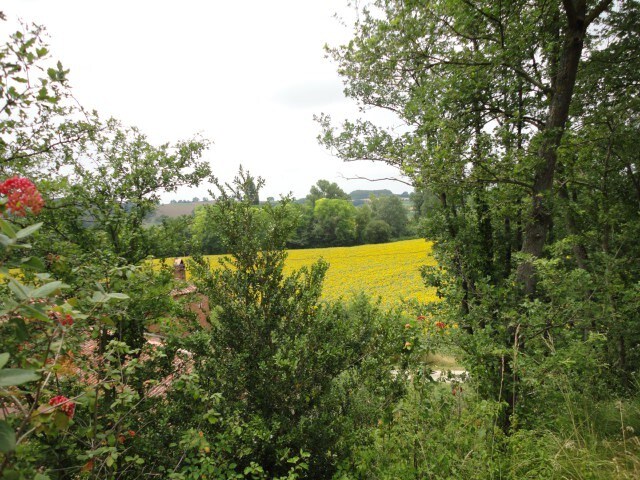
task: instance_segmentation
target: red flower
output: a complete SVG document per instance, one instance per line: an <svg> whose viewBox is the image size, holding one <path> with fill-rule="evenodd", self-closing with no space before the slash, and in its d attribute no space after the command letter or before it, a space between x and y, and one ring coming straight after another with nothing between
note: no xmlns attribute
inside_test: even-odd
<svg viewBox="0 0 640 480"><path fill-rule="evenodd" d="M69 314L67 314L63 315L62 313L55 311L50 311L49 313L49 317L53 320L57 320L60 325L63 326L67 327L68 326L72 326L74 322L73 317Z"/></svg>
<svg viewBox="0 0 640 480"><path fill-rule="evenodd" d="M417 315L417 320L419 321L423 321L427 318L423 315L419 315L418 317Z"/></svg>
<svg viewBox="0 0 640 480"><path fill-rule="evenodd" d="M447 325L443 322L439 321L435 323L435 326L439 328L440 329L444 329L446 326Z"/></svg>
<svg viewBox="0 0 640 480"><path fill-rule="evenodd" d="M73 325L73 318L70 314L66 314L62 320L60 322L61 325L64 326L69 326Z"/></svg>
<svg viewBox="0 0 640 480"><path fill-rule="evenodd" d="M72 418L74 414L76 404L72 401L66 397L62 395L58 395L50 399L49 405L57 407L70 418Z"/></svg>
<svg viewBox="0 0 640 480"><path fill-rule="evenodd" d="M25 216L28 208L34 214L39 213L43 206L44 202L40 194L33 183L28 179L15 176L0 183L0 194L9 197L5 207L15 215L20 216Z"/></svg>

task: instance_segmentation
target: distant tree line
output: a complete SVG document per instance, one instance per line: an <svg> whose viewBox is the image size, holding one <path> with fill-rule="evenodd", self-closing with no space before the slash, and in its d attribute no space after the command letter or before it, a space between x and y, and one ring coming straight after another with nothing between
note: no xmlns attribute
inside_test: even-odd
<svg viewBox="0 0 640 480"><path fill-rule="evenodd" d="M380 243L417 235L420 229L421 220L427 216L430 208L438 201L431 193L420 191L395 196L390 190L358 190L348 194L335 183L322 179L312 186L306 197L288 205L288 212L297 226L287 243L289 248L315 248ZM220 239L220 226L216 220L219 207L214 202L207 205L198 205L192 214L174 217L162 216L160 222L147 228L149 253L157 257L187 256L194 253L207 254L225 253L227 249ZM250 201L258 210L277 201L271 196L262 204L255 193Z"/></svg>
<svg viewBox="0 0 640 480"><path fill-rule="evenodd" d="M190 200L182 199L177 200L175 199L170 200L169 204L186 203L210 202L208 201L210 201L208 197L204 197L201 199L198 197L194 197Z"/></svg>

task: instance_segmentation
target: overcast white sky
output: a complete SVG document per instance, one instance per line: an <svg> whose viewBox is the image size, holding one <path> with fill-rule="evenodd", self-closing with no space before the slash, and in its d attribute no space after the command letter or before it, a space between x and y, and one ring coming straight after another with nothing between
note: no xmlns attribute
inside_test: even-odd
<svg viewBox="0 0 640 480"><path fill-rule="evenodd" d="M322 178L337 182L344 190L388 188L399 193L410 189L403 183L348 181L340 176L390 177L399 175L392 167L368 162L342 163L316 142L320 128L313 120L313 114L330 113L335 120L358 116L356 105L342 95L342 85L334 64L324 56L323 44L338 45L347 41L352 33L332 16L336 13L349 20L354 15L346 0L264 0L224 1L184 0L180 2L159 0L11 0L0 6L9 19L1 29L6 33L19 18L44 25L48 31L52 56L70 70L72 92L84 107L98 110L102 117L114 116L126 124L137 126L157 143L187 138L198 132L215 143L206 155L219 179L230 180L240 164L267 181L261 198L292 192L297 197L304 197L313 183ZM198 190L183 191L164 199L206 196L206 187Z"/></svg>

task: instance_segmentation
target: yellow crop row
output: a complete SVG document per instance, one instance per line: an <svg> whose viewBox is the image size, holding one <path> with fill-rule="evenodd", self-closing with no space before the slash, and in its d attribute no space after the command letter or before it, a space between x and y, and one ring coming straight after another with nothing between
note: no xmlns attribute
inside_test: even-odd
<svg viewBox="0 0 640 480"><path fill-rule="evenodd" d="M289 250L285 271L296 270L303 266L309 266L321 257L330 264L324 283L323 298L333 300L340 298L347 298L356 293L364 292L375 298L380 297L384 305L391 305L403 299L413 299L423 302L435 301L435 289L425 287L420 276L420 266L425 265L434 265L435 261L432 255L432 243L421 239L416 239L384 244L314 249ZM217 265L217 256L207 256L212 266Z"/></svg>

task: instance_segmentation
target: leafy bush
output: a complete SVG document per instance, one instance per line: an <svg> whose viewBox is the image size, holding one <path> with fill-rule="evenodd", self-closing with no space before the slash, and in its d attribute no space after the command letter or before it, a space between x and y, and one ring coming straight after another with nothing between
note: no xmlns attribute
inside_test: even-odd
<svg viewBox="0 0 640 480"><path fill-rule="evenodd" d="M348 307L340 303L323 305L319 302L324 274L329 265L322 261L287 276L283 273L286 241L295 225L288 213L287 200L259 211L244 195L244 179L242 171L233 191L222 189L218 204L220 234L232 256L223 259L213 272L204 262L196 267L199 286L209 297L212 308L212 331L209 339L200 346L200 360L196 362L196 371L205 390L220 393L224 404L249 430L236 436L236 462L245 469L254 460L273 476L285 474L288 466L280 460L286 452L310 452L308 478L329 478L338 461L347 457L354 444L363 440L362 433L380 417L392 398L402 392L402 375L392 376L392 352L400 351L402 346L400 323L385 315L365 298L358 299Z"/></svg>
<svg viewBox="0 0 640 480"><path fill-rule="evenodd" d="M389 241L392 235L392 230L388 223L382 220L372 220L365 229L364 233L364 237L367 243L385 243Z"/></svg>

